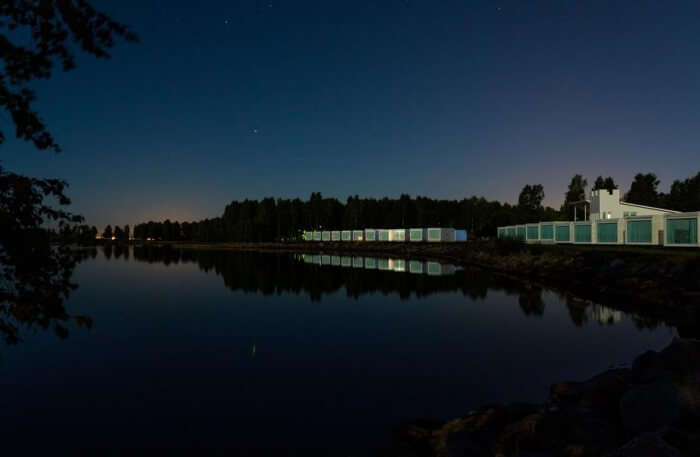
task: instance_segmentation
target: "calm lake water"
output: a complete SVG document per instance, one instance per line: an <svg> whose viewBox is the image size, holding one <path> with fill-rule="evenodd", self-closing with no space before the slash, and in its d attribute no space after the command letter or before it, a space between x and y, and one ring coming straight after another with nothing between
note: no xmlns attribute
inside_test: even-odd
<svg viewBox="0 0 700 457"><path fill-rule="evenodd" d="M478 270L442 267L439 274L414 274L385 268L389 262L361 258L353 269L343 258L316 259L305 255L135 249L97 250L76 268L74 280L80 285L65 304L68 313L89 315L95 323L91 330L73 326L65 341L42 329L24 329L20 345L0 347L0 424L4 440L54 446L183 446L333 448L347 454L386 445L398 423L419 418L440 419L454 418L488 402L543 402L553 381L584 379L615 365L625 364L644 351L664 347L677 330L596 305L583 306L552 292Z"/></svg>

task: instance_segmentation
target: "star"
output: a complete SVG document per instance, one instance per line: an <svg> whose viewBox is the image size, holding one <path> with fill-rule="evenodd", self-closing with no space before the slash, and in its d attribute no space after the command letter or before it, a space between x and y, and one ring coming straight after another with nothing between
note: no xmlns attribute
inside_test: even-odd
<svg viewBox="0 0 700 457"><path fill-rule="evenodd" d="M229 19L225 19L224 22L224 24L228 25L229 23Z"/></svg>

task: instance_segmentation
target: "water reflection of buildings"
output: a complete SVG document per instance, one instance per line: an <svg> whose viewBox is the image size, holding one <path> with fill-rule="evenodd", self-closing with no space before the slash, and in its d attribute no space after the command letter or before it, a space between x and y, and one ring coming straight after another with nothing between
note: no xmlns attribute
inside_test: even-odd
<svg viewBox="0 0 700 457"><path fill-rule="evenodd" d="M622 314L620 311L609 308L599 304L593 303L588 309L589 314L592 319L602 324L614 324L618 322L622 319Z"/></svg>
<svg viewBox="0 0 700 457"><path fill-rule="evenodd" d="M432 276L445 276L454 275L458 268L453 265L430 261L410 260L390 258L367 257L355 256L339 256L323 255L301 254L296 257L306 263L322 266L332 266L352 268L361 268L369 270L375 270L401 272L407 272L415 274L426 274Z"/></svg>
<svg viewBox="0 0 700 457"><path fill-rule="evenodd" d="M467 267L463 268L437 262L375 257L348 256L328 254L286 254L208 250L193 250L140 246L133 248L133 259L140 262L169 264L196 263L203 272L212 272L222 277L225 286L234 291L257 292L267 295L289 293L294 294L307 293L312 301L322 301L324 296L344 290L348 297L356 298L373 293L397 294L401 300L426 297L433 294L458 292L474 301L487 299L488 293L517 297L521 309L526 316L540 318L546 312L545 289L532 283L498 275L483 269ZM595 322L614 324L630 318L638 328L654 328L664 323L660 319L623 312L561 293L552 299L564 304L573 323L579 327ZM116 259L119 255L105 250L105 259ZM693 325L685 333L698 334ZM394 274L412 271L417 274Z"/></svg>

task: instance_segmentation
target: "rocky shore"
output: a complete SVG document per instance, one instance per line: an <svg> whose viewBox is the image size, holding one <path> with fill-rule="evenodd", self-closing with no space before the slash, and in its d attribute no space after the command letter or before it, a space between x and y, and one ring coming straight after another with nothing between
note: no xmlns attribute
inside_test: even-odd
<svg viewBox="0 0 700 457"><path fill-rule="evenodd" d="M597 456L620 457L665 456L700 456L700 340L677 339L660 352L650 351L638 357L629 368L612 369L583 382L561 382L552 385L548 401L541 405L514 404L510 405L487 405L462 417L442 424L419 422L404 424L397 431L397 445L391 455L412 457L433 456L438 457L477 456L527 456L580 457Z"/></svg>

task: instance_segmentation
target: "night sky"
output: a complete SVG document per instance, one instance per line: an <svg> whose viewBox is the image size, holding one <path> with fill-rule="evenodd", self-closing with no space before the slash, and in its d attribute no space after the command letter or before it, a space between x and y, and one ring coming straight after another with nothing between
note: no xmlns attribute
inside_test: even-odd
<svg viewBox="0 0 700 457"><path fill-rule="evenodd" d="M269 196L307 198L313 190L345 200L349 194L372 197L397 196L402 193L454 199L478 195L514 203L523 184L543 183L548 204L558 207L572 174L583 173L591 183L598 174L614 176L625 192L635 172L656 172L664 192L674 179L694 175L700 168L700 2L518 1L488 2L403 0L351 1L93 1L93 5L132 27L141 36L138 44L119 44L109 62L81 56L76 70L37 84L39 111L64 150L61 154L34 150L31 145L9 140L3 148L2 165L14 171L41 177L57 177L68 180L74 209L95 225L134 223L151 219L189 220L220 215L229 200ZM5 115L0 122L9 137L12 131Z"/></svg>

